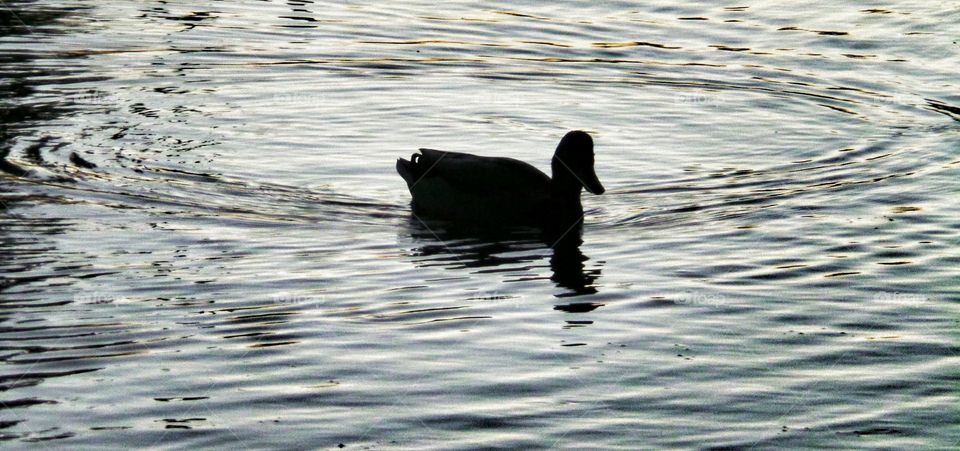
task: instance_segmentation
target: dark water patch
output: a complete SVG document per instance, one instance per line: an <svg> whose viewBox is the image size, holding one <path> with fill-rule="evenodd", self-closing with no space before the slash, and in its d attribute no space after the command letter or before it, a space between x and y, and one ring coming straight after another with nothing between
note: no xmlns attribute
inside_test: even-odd
<svg viewBox="0 0 960 451"><path fill-rule="evenodd" d="M590 312L604 306L606 304L596 303L591 303L577 302L579 303L574 303L558 305L554 307L555 310L559 310L568 313L583 313Z"/></svg>
<svg viewBox="0 0 960 451"><path fill-rule="evenodd" d="M868 428L856 430L849 432L838 432L838 434L852 434L858 436L885 435L901 434L904 432L898 429L891 427L875 427L873 428Z"/></svg>
<svg viewBox="0 0 960 451"><path fill-rule="evenodd" d="M0 400L0 410L17 409L43 404L56 404L56 401L31 398L23 399Z"/></svg>
<svg viewBox="0 0 960 451"><path fill-rule="evenodd" d="M954 106L940 101L927 99L927 106L932 110L946 115L952 119L956 120L960 120L960 107Z"/></svg>
<svg viewBox="0 0 960 451"><path fill-rule="evenodd" d="M206 396L189 396L185 397L172 397L168 398L162 397L153 398L154 401L163 402L192 401L198 401L210 399L210 397Z"/></svg>
<svg viewBox="0 0 960 451"><path fill-rule="evenodd" d="M598 42L591 44L595 47L602 48L613 48L636 47L651 47L661 49L670 50L681 49L681 47L641 41L632 41L630 42Z"/></svg>

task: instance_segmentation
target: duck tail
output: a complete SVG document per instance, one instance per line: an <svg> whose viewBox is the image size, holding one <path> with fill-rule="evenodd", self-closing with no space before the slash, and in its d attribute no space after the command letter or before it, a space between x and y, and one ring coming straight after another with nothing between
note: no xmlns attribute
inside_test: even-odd
<svg viewBox="0 0 960 451"><path fill-rule="evenodd" d="M400 157L397 161L396 166L397 171L401 177L405 180L409 187L414 183L417 178L417 165L420 155L415 153L414 153L409 161Z"/></svg>

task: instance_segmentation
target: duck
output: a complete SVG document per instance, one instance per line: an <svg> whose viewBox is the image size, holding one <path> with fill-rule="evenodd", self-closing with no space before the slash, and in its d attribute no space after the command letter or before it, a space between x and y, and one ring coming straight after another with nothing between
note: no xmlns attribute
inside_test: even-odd
<svg viewBox="0 0 960 451"><path fill-rule="evenodd" d="M409 159L398 158L395 169L405 181L412 197L411 206L414 214L432 218L454 221L491 224L571 227L577 224L582 225L583 211L580 192L584 189L597 196L606 192L594 171L594 141L586 131L574 130L565 134L556 148L551 162L552 178L528 163L513 158L485 156L422 148Z"/></svg>

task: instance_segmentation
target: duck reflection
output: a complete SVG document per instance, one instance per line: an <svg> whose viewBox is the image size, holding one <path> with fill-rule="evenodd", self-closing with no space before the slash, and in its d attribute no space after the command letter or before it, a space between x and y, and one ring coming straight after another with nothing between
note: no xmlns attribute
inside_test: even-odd
<svg viewBox="0 0 960 451"><path fill-rule="evenodd" d="M552 274L549 278L558 287L568 290L555 296L560 297L578 296L596 293L596 282L602 273L599 268L586 269L586 262L590 259L581 252L582 236L582 221L566 230L544 230L532 227L490 228L422 218L412 213L408 221L408 230L416 246L410 253L415 257L428 257L420 260L421 266L441 266L455 268L484 268L477 272L521 273L514 281L525 281L548 278L529 274L537 267L544 267L543 262L547 259Z"/></svg>
<svg viewBox="0 0 960 451"><path fill-rule="evenodd" d="M562 239L553 246L553 254L550 258L550 266L553 273L552 279L558 286L572 290L572 293L557 296L559 297L592 294L597 292L594 282L600 277L600 268L586 269L585 262L590 259L579 250L582 242L579 232L574 239Z"/></svg>

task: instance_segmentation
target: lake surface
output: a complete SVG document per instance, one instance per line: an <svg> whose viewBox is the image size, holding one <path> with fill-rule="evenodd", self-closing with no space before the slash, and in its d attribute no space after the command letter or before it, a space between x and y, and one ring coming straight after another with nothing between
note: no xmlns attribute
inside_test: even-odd
<svg viewBox="0 0 960 451"><path fill-rule="evenodd" d="M573 4L518 2L223 2L5 1L0 9L0 265L0 444L73 450L105 447L422 449L529 448L793 448L950 449L960 445L960 42L960 9L956 2L840 2L813 6L767 1L674 6L674 2ZM593 134L603 196L586 195L581 246L556 250L526 231L494 236L412 216L407 188L394 169L395 160L424 147L520 158L546 171L558 139L574 128Z"/></svg>

